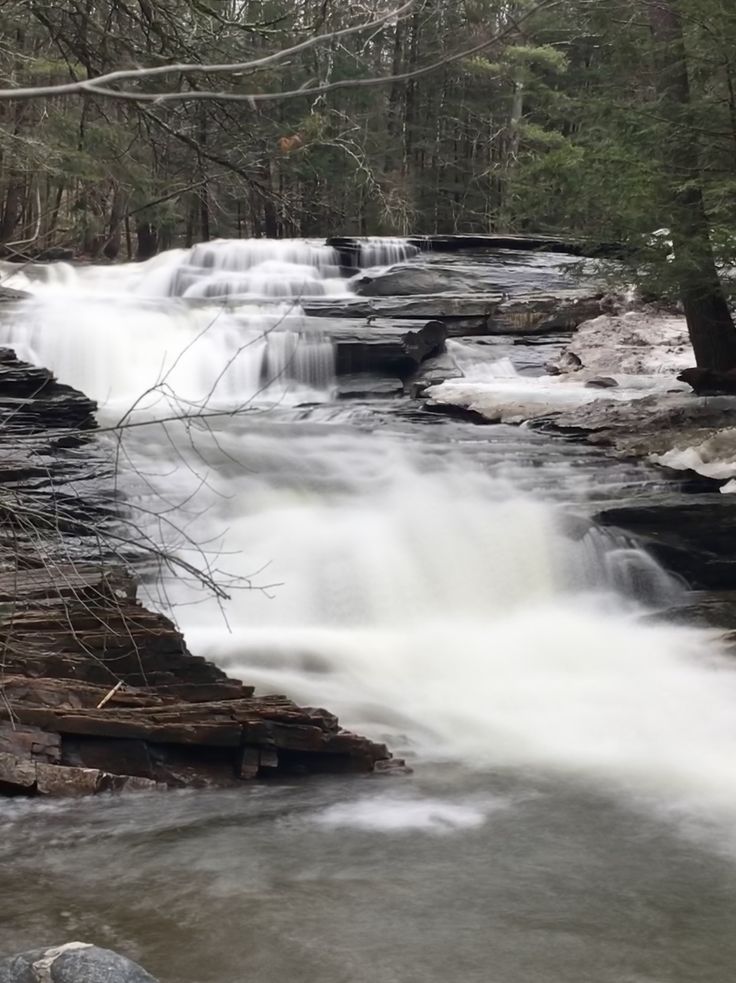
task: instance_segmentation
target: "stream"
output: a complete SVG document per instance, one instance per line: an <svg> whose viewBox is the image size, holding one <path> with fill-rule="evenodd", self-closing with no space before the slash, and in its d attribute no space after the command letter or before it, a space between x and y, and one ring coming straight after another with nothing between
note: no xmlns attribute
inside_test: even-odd
<svg viewBox="0 0 736 983"><path fill-rule="evenodd" d="M336 712L344 725L386 743L414 769L410 775L299 779L223 792L182 792L65 802L0 800L0 949L4 954L78 938L125 952L165 983L318 983L728 983L736 955L736 674L710 634L655 617L679 601L684 589L626 536L596 528L588 518L598 507L666 487L661 473L646 464L612 461L599 452L516 426L481 426L427 414L410 398L339 400L330 333L300 312L302 298L351 294L335 253L320 242L211 243L122 267L32 267L8 282L33 294L2 316L0 341L98 400L100 424L135 421L118 446L121 488L142 532L215 577L231 594L225 602L206 596L195 581L160 571L144 585L148 601L177 619L192 649L258 688ZM519 344L510 338L453 340L448 348L466 377L482 383L510 377L543 379L545 362L561 338ZM497 288L571 286L573 258L498 254L452 260L462 278ZM364 248L363 266L431 263L397 241L373 240Z"/></svg>

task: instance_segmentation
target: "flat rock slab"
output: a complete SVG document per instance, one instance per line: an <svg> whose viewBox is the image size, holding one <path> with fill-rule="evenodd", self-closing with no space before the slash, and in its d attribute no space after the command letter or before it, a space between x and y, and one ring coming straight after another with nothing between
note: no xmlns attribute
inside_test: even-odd
<svg viewBox="0 0 736 983"><path fill-rule="evenodd" d="M32 950L0 961L0 983L158 983L155 979L138 965L114 951L79 942L72 942L63 945Z"/></svg>
<svg viewBox="0 0 736 983"><path fill-rule="evenodd" d="M302 306L307 316L325 319L364 319L364 329L370 333L381 330L381 322L400 320L438 320L444 323L449 337L468 335L515 335L522 336L572 330L585 321L600 314L601 295L580 291L562 291L553 295L544 294L508 299L499 294L435 294L423 296L389 297L321 298L317 300L305 300ZM339 339L339 329L331 329L329 325L323 325L326 333Z"/></svg>

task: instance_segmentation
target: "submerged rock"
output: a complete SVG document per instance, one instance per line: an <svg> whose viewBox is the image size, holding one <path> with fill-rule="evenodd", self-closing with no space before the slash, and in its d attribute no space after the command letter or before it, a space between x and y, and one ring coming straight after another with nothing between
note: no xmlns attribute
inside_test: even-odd
<svg viewBox="0 0 736 983"><path fill-rule="evenodd" d="M610 377L597 377L586 382L585 384L587 388L600 389L609 389L618 388L619 384L616 380Z"/></svg>
<svg viewBox="0 0 736 983"><path fill-rule="evenodd" d="M0 287L0 303L9 303L27 299L31 296L28 292L12 288L4 287Z"/></svg>
<svg viewBox="0 0 736 983"><path fill-rule="evenodd" d="M158 983L155 979L140 966L116 952L85 943L72 942L63 945L28 951L0 961L0 983Z"/></svg>

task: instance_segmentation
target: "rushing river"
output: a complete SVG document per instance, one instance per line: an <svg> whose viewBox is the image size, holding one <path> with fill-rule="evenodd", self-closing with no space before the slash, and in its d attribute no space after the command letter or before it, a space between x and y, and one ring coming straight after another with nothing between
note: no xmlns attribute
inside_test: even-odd
<svg viewBox="0 0 736 983"><path fill-rule="evenodd" d="M332 344L298 309L301 298L348 293L334 253L317 243L223 243L168 254L138 266L27 271L12 282L34 293L0 324L0 340L100 401L103 426L124 416L140 425L126 432L120 448L121 483L139 524L179 555L214 572L233 595L224 604L203 596L194 583L162 576L150 584L151 601L174 614L193 648L259 688L336 711L345 725L387 742L415 768L412 776L308 781L245 787L239 792L182 793L68 803L0 802L3 890L0 899L0 952L78 938L125 951L166 983L269 983L283 978L318 983L728 983L736 955L736 676L708 636L649 617L677 601L680 588L631 542L588 525L590 504L631 496L658 477L645 466L606 463L595 454L515 427L481 427L420 416L407 401L336 402ZM455 351L466 373L491 378L541 361L532 348L501 343L476 366L470 348ZM364 265L407 260L411 249L378 241L365 249ZM565 278L565 264L527 260L507 277Z"/></svg>

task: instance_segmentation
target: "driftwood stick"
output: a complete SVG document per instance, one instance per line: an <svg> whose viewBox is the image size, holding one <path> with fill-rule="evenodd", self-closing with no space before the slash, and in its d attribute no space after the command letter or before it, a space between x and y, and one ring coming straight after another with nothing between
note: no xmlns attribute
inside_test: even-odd
<svg viewBox="0 0 736 983"><path fill-rule="evenodd" d="M106 695L99 703L95 709L100 709L104 707L113 696L120 690L123 685L123 681L121 679Z"/></svg>

